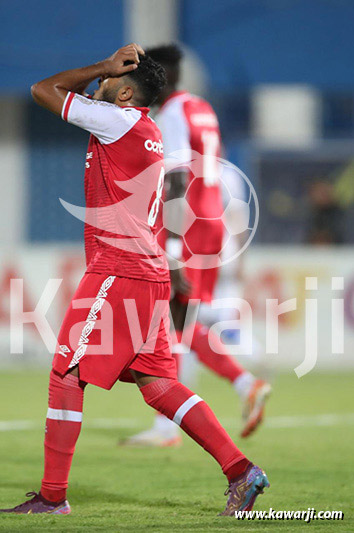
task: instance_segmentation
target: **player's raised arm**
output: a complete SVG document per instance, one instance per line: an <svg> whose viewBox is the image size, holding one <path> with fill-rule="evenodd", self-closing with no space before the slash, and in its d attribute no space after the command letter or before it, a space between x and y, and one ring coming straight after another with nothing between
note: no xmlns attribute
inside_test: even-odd
<svg viewBox="0 0 354 533"><path fill-rule="evenodd" d="M56 114L60 116L63 105L68 92L73 92L81 94L91 82L98 78L102 79L119 77L136 69L140 61L139 54L144 55L144 51L139 45L132 43L118 50L111 56L104 60L89 66L61 72L55 75L38 82L31 87L32 96L36 103Z"/></svg>

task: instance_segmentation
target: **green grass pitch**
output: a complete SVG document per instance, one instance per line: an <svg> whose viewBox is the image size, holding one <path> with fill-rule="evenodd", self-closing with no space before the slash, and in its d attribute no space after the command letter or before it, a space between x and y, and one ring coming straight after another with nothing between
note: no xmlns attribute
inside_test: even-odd
<svg viewBox="0 0 354 533"><path fill-rule="evenodd" d="M294 374L277 376L267 412L268 422L249 440L241 441L238 437L240 422L240 407L235 394L227 383L209 374L203 373L195 390L209 403L243 451L256 463L266 469L272 487L256 501L255 509L302 510L313 507L317 510L343 510L344 521L318 521L307 524L301 521L242 522L216 515L225 505L225 480L213 459L186 436L180 449L127 449L117 447L117 439L149 426L153 416L152 410L144 404L134 385L120 384L109 392L90 386L86 390L83 428L77 447L70 479L69 499L73 513L68 516L0 516L0 531L12 532L92 532L177 532L260 531L354 531L353 510L354 444L353 372L339 374L311 374L299 380ZM42 372L9 372L0 374L0 508L23 502L26 491L38 490L42 472L42 441L47 398L47 375ZM31 421L29 427L15 430L8 422Z"/></svg>

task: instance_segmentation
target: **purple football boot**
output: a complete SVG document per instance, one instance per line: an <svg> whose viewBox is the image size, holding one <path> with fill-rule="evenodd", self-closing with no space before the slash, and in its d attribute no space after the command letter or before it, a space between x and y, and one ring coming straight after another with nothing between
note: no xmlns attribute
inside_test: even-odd
<svg viewBox="0 0 354 533"><path fill-rule="evenodd" d="M47 514L69 514L71 510L70 506L67 500L55 503L56 502L50 502L42 497L40 493L32 492L27 492L26 497L31 497L33 498L13 508L7 509L0 509L0 513L28 514L38 514L42 513Z"/></svg>
<svg viewBox="0 0 354 533"><path fill-rule="evenodd" d="M235 511L247 511L252 509L258 495L263 493L265 488L270 486L268 479L264 471L251 463L247 468L246 471L233 481L229 483L229 486L224 495L229 495L225 510L219 515L230 516L235 516Z"/></svg>

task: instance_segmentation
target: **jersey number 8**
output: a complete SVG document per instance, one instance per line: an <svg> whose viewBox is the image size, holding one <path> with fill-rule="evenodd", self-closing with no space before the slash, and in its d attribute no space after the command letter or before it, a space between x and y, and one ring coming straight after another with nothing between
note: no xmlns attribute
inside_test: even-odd
<svg viewBox="0 0 354 533"><path fill-rule="evenodd" d="M152 228L155 224L156 220L159 210L160 201L162 196L164 184L164 179L165 171L164 167L162 167L160 172L156 193L156 197L151 207L148 217L148 225Z"/></svg>

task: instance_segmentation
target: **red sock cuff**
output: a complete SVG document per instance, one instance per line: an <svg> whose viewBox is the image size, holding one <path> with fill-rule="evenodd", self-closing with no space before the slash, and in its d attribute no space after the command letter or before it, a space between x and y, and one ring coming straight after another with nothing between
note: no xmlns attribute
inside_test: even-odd
<svg viewBox="0 0 354 533"><path fill-rule="evenodd" d="M238 477L244 473L248 467L248 466L252 464L246 457L242 457L239 459L230 466L223 470L229 482L233 481Z"/></svg>
<svg viewBox="0 0 354 533"><path fill-rule="evenodd" d="M167 378L160 378L140 388L140 392L143 394L144 399L149 398L150 401L153 401L164 395L168 391L173 387L178 384L178 380Z"/></svg>
<svg viewBox="0 0 354 533"><path fill-rule="evenodd" d="M64 501L65 501L66 497L67 489L53 489L53 490L45 488L42 485L40 492L40 494L44 500L45 500L49 503L60 503Z"/></svg>

